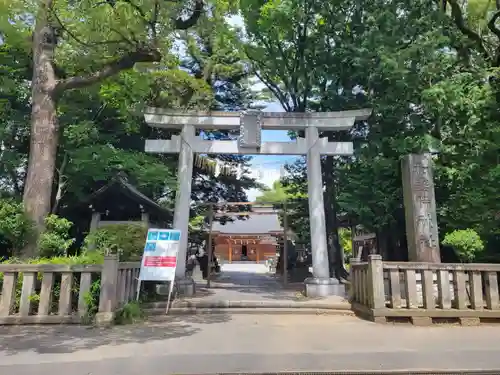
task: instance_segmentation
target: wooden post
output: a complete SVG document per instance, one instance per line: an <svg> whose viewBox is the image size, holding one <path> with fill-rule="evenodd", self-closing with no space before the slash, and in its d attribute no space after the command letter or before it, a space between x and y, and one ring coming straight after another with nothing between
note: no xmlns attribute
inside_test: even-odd
<svg viewBox="0 0 500 375"><path fill-rule="evenodd" d="M232 253L231 240L229 239L227 239L228 245L228 249L229 263L232 263Z"/></svg>
<svg viewBox="0 0 500 375"><path fill-rule="evenodd" d="M206 284L207 288L210 288L211 270L211 265L213 256L212 245L212 234L213 218L214 214L213 209L213 204L210 204L209 209L209 227L208 248L208 267L207 282Z"/></svg>
<svg viewBox="0 0 500 375"><path fill-rule="evenodd" d="M99 226L101 215L98 211L97 213L92 207L92 216L89 231L90 232L96 231L99 227ZM93 242L88 245L90 250L94 250L95 248L95 242L94 244Z"/></svg>
<svg viewBox="0 0 500 375"><path fill-rule="evenodd" d="M118 255L108 255L104 257L104 262L101 275L101 283L99 303L99 309L96 315L96 321L97 325L110 325L114 322L115 310L117 306L117 292L118 270Z"/></svg>
<svg viewBox="0 0 500 375"><path fill-rule="evenodd" d="M373 254L368 256L368 276L369 280L368 284L369 292L369 297L371 300L370 307L374 309L385 308L384 274L383 276L383 263L381 255L377 255ZM407 294L407 300L409 297Z"/></svg>
<svg viewBox="0 0 500 375"><path fill-rule="evenodd" d="M283 263L283 282L284 286L287 286L288 282L288 269L287 271L288 263L288 254L287 237L288 225L287 212L286 199L283 204L283 225L284 229L283 238L284 238L283 251L284 256Z"/></svg>
<svg viewBox="0 0 500 375"><path fill-rule="evenodd" d="M358 301L357 289L359 281L357 277L358 275L356 266L359 261L356 257L351 257L349 262L350 266L349 275L350 273L350 279L348 295L348 300L351 304Z"/></svg>
<svg viewBox="0 0 500 375"><path fill-rule="evenodd" d="M358 259L356 251L356 243L354 239L355 239L355 226L353 225L351 225L351 244L352 258Z"/></svg>

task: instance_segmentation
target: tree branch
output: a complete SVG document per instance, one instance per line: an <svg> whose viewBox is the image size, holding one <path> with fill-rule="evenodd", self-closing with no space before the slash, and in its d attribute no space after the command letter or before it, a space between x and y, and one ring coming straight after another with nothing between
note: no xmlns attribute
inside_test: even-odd
<svg viewBox="0 0 500 375"><path fill-rule="evenodd" d="M180 17L174 20L174 25L175 29L180 30L185 30L190 28L195 25L203 13L204 4L203 0L196 0L194 8L192 13L190 17L186 19L185 20Z"/></svg>
<svg viewBox="0 0 500 375"><path fill-rule="evenodd" d="M272 44L265 38L257 32L254 36L259 43L261 43L269 56L275 56L277 55L281 57L281 61L276 58L272 58L271 62L278 77L284 85L286 90L289 94L291 96L295 94L294 88L289 78L291 69L289 65L290 60L283 49L279 41L274 41L278 51L275 51ZM255 64L259 65L256 59L251 58L247 51L247 55Z"/></svg>
<svg viewBox="0 0 500 375"><path fill-rule="evenodd" d="M500 30L496 25L497 20L500 18L500 8L492 17L488 23L488 27L492 33L494 33L500 41Z"/></svg>
<svg viewBox="0 0 500 375"><path fill-rule="evenodd" d="M129 40L122 35L118 30L112 30L123 38L119 40L111 40L95 42L87 42L83 40L77 36L71 31L67 28L58 16L54 10L50 9L51 16L53 16L61 30L62 30L78 43L86 47L92 47L100 45L105 45L118 44L124 42L128 44L133 44Z"/></svg>
<svg viewBox="0 0 500 375"><path fill-rule="evenodd" d="M115 75L124 70L131 69L136 63L145 62L160 62L162 57L158 50L147 48L142 48L129 53L122 57L110 62L98 71L85 76L71 77L58 82L55 89L56 94L60 94L66 90L71 90L86 87L104 80L105 79Z"/></svg>
<svg viewBox="0 0 500 375"><path fill-rule="evenodd" d="M446 0L451 8L451 15L454 22L458 29L466 36L475 43L479 51L487 60L491 61L492 59L488 51L485 47L482 39L480 35L472 30L467 26L461 9L459 3L455 0Z"/></svg>
<svg viewBox="0 0 500 375"><path fill-rule="evenodd" d="M278 100L282 106L287 112L291 112L292 109L289 104L286 97L286 94L283 94L283 93L278 86L279 85L274 84L272 80L264 73L265 77L254 68L254 72L257 77L260 81L264 83L264 84L275 96Z"/></svg>
<svg viewBox="0 0 500 375"><path fill-rule="evenodd" d="M275 96L286 111L290 111L290 107L287 98L286 93L284 93L274 81L265 73L265 69L263 69L260 72L258 68L259 66L259 60L252 57L248 46L245 46L244 50L247 57L252 65L252 69L257 77L273 94Z"/></svg>
<svg viewBox="0 0 500 375"><path fill-rule="evenodd" d="M151 16L150 24L152 35L153 40L156 40L157 36L156 23L157 25L159 15L160 7L160 5L159 0L155 0L152 17Z"/></svg>
<svg viewBox="0 0 500 375"><path fill-rule="evenodd" d="M58 186L54 204L51 210L51 214L56 214L62 197L63 196L66 183L65 178L65 174L64 176L66 166L68 162L68 155L65 151L62 163L59 169L57 169L58 177Z"/></svg>

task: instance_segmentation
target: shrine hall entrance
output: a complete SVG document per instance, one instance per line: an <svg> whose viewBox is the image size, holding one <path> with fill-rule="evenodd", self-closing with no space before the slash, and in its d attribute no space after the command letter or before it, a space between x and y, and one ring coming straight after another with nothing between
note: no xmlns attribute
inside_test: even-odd
<svg viewBox="0 0 500 375"><path fill-rule="evenodd" d="M213 242L213 251L219 262L226 264L227 263L244 262L259 263L263 264L275 258L279 252L282 240L277 233L276 237L264 233L260 234L251 234L237 235L233 234L227 235L223 233L216 233Z"/></svg>
<svg viewBox="0 0 500 375"><path fill-rule="evenodd" d="M207 225L206 233L208 254L208 261L211 265L207 279L207 287L211 281L215 282L230 275L239 279L253 277L262 278L266 275L278 280L282 278L285 283L287 279L286 271L281 275L276 275L276 265L280 257L287 260L287 243L293 235L288 228L287 221L286 203L276 205L252 202L226 202L208 204L207 216L205 221Z"/></svg>

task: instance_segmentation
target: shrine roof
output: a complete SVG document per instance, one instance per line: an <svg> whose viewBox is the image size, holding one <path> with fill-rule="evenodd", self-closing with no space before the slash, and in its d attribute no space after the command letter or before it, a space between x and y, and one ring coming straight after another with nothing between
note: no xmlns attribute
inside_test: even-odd
<svg viewBox="0 0 500 375"><path fill-rule="evenodd" d="M142 205L145 211L152 212L163 218L168 219L172 217L172 213L145 195L129 182L127 176L122 172L120 172L112 178L108 183L96 191L83 202L92 204L92 202L103 196L106 193L110 191L116 192L117 190L125 196L138 204Z"/></svg>
<svg viewBox="0 0 500 375"><path fill-rule="evenodd" d="M279 232L284 231L279 220L278 213L271 213L273 214L259 215L249 215L248 219L244 220L240 220L236 218L232 221L222 224L219 222L213 222L212 232L219 232L223 234L267 234L271 232Z"/></svg>

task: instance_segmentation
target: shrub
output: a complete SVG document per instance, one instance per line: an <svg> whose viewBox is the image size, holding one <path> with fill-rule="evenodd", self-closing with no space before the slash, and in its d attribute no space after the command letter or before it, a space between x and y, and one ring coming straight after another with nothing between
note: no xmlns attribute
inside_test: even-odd
<svg viewBox="0 0 500 375"><path fill-rule="evenodd" d="M49 258L50 257L43 257L27 259L22 259L14 257L11 258L2 262L2 264L47 264L70 265L100 264L102 264L104 260L103 255L97 252L88 251L84 251L81 255L69 256L61 256Z"/></svg>
<svg viewBox="0 0 500 375"><path fill-rule="evenodd" d="M22 204L10 199L0 199L0 242L6 243L8 252L15 256L23 248L34 233L34 227L33 223L25 214ZM61 218L56 215L48 215L45 220L45 230L40 234L37 245L39 254L43 258L65 255L70 246L74 243L74 239L69 238L69 231L73 224L65 218Z"/></svg>
<svg viewBox="0 0 500 375"><path fill-rule="evenodd" d="M7 244L7 250L13 254L17 253L27 244L28 240L33 233L33 223L24 213L23 205L11 199L0 199L0 242L3 242Z"/></svg>
<svg viewBox="0 0 500 375"><path fill-rule="evenodd" d="M103 227L89 233L84 240L84 247L89 250L93 248L102 253L104 253L109 249L117 249L121 261L136 260L142 256L145 241L148 229L145 224L130 223L128 224L116 224Z"/></svg>
<svg viewBox="0 0 500 375"><path fill-rule="evenodd" d="M345 262L349 262L350 258L353 256L352 251L352 245L351 230L343 228L339 228L339 239L341 247L344 253L344 256Z"/></svg>
<svg viewBox="0 0 500 375"><path fill-rule="evenodd" d="M472 262L476 258L479 253L483 251L484 245L480 237L477 232L471 229L466 229L464 230L456 230L446 235L442 243L444 245L452 247L462 262Z"/></svg>
<svg viewBox="0 0 500 375"><path fill-rule="evenodd" d="M89 324L93 322L99 308L99 302L101 281L100 278L92 282L90 290L84 297L87 309L86 315L82 318L84 324Z"/></svg>
<svg viewBox="0 0 500 375"><path fill-rule="evenodd" d="M41 257L56 257L66 255L70 246L74 243L75 239L69 237L69 231L74 224L65 218L61 218L56 215L50 215L45 218L45 230L40 235L38 241L38 250Z"/></svg>
<svg viewBox="0 0 500 375"><path fill-rule="evenodd" d="M139 303L135 301L133 301L126 304L116 312L115 319L115 324L130 324L138 322L144 318L144 313Z"/></svg>

